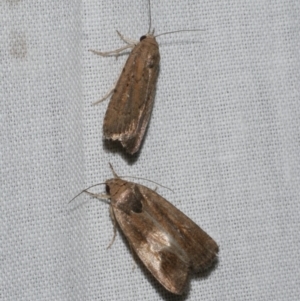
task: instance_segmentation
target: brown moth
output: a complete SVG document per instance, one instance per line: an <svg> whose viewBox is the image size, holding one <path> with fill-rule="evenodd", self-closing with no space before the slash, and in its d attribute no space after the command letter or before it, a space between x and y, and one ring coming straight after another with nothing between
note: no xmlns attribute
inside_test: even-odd
<svg viewBox="0 0 300 301"><path fill-rule="evenodd" d="M127 60L120 76L112 93L113 93L106 112L103 125L103 131L105 139L119 140L127 152L131 154L136 153L139 149L147 127L153 107L155 90L158 74L160 57L158 45L153 34L149 33L140 38L140 42L136 44L130 44L133 48Z"/></svg>
<svg viewBox="0 0 300 301"><path fill-rule="evenodd" d="M158 77L160 56L158 44L155 39L154 32L150 33L151 25L151 21L150 0L149 5L150 21L148 33L142 36L139 41L133 41L124 37L117 31L118 35L127 45L116 50L108 52L91 51L102 56L117 55L128 48L132 48L121 74L116 84L101 100L95 103L100 102L112 94L104 119L103 128L103 132L105 139L118 140L129 154L134 154L139 150L150 118L153 106L157 79Z"/></svg>
<svg viewBox="0 0 300 301"><path fill-rule="evenodd" d="M159 48L156 37L166 34L185 31L199 31L197 30L182 30L164 33L154 36L154 29L150 34L151 24L151 19L150 0L149 2L149 14L150 20L148 33L142 36L139 41L133 41L123 36L117 31L118 35L127 45L113 51L103 52L91 50L94 53L103 56L118 55L123 51L129 48L132 49L119 78L113 88L100 100L93 104L96 104L104 100L112 94L104 119L103 128L103 132L105 139L119 141L129 154L133 154L139 151L141 144L149 122L154 102L154 98L159 70L159 65L160 59Z"/></svg>
<svg viewBox="0 0 300 301"><path fill-rule="evenodd" d="M214 240L188 217L156 192L142 185L126 181L117 176L113 170L114 178L110 179L105 182L106 186L107 195L98 195L85 191L94 197L110 199L110 212L115 225L117 223L126 237L132 250L133 250L151 273L169 292L176 294L182 294L186 286L190 272L195 272L202 271L211 266L217 256L218 250L218 246Z"/></svg>

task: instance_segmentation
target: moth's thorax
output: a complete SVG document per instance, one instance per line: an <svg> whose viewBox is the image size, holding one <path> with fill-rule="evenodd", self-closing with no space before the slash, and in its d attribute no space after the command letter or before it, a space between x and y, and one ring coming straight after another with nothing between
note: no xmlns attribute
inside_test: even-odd
<svg viewBox="0 0 300 301"><path fill-rule="evenodd" d="M107 180L105 184L106 184L106 190L109 195L110 195L111 199L114 199L123 193L127 188L128 190L128 182L123 180L119 178L113 178L108 180Z"/></svg>
<svg viewBox="0 0 300 301"><path fill-rule="evenodd" d="M119 178L117 178L106 181L107 194L109 192L111 204L115 210L119 210L124 213L129 215L134 212L137 213L142 213L142 196L136 184L134 183L125 181Z"/></svg>

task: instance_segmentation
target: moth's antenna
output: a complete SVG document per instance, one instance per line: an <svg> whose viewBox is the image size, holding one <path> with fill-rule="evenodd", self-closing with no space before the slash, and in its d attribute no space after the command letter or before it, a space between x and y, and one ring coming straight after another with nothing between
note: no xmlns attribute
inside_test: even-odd
<svg viewBox="0 0 300 301"><path fill-rule="evenodd" d="M69 203L70 203L75 199L83 193L88 191L86 190L90 190L88 189L101 185L105 184L106 183L99 183L95 184L83 190L70 200Z"/></svg>
<svg viewBox="0 0 300 301"><path fill-rule="evenodd" d="M113 168L112 164L109 162L109 165L115 179L116 178L120 178L116 173Z"/></svg>
<svg viewBox="0 0 300 301"><path fill-rule="evenodd" d="M151 5L150 0L148 1L149 5L149 24L148 35L150 33L151 27Z"/></svg>
<svg viewBox="0 0 300 301"><path fill-rule="evenodd" d="M121 175L123 176L118 176L114 170L112 165L110 162L109 165L115 178L131 178L145 180L151 182L155 184L171 191L174 192L173 190L154 181L144 178L132 176L128 176L124 175L126 176Z"/></svg>
<svg viewBox="0 0 300 301"><path fill-rule="evenodd" d="M161 187L169 190L173 192L174 194L174 191L173 190L169 188L154 181L150 180L146 178L132 176L128 176L124 175L126 176L120 176L120 178L130 178L144 180L155 184Z"/></svg>
<svg viewBox="0 0 300 301"><path fill-rule="evenodd" d="M197 31L205 31L205 29L193 29L189 30L180 30L168 32L162 33L155 36L155 38L163 35L171 34L181 32Z"/></svg>

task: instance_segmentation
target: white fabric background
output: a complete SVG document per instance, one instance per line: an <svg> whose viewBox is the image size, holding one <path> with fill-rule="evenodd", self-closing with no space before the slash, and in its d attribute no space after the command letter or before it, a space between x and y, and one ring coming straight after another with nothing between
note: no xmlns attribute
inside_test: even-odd
<svg viewBox="0 0 300 301"><path fill-rule="evenodd" d="M137 39L148 31L148 5L146 0L84 1L37 1L7 0L0 3L1 68L1 199L1 300L298 300L300 293L300 239L299 235L300 215L300 181L299 30L300 3L296 0L268 1L264 0L244 1L166 1L152 1L152 23L157 33L181 29L202 28L205 32L191 32L159 37L161 66L151 123L140 155L131 159L116 150L105 148L102 138L102 123L108 101L95 106L90 105L102 97L116 80L127 57L103 58L90 53L87 49L113 50L123 45L114 30L119 29L125 36ZM187 214L216 240L220 247L219 264L205 277L193 277L186 295L179 297L168 294L140 264L133 272L134 261L123 237L119 233L111 250L106 248L114 232L107 205L85 195L68 204L69 200L84 188L112 177L108 162L113 164L117 173L149 178L173 189L174 193L159 187L158 192ZM154 184L140 181L151 188L155 188ZM100 186L97 191L104 192L104 187Z"/></svg>

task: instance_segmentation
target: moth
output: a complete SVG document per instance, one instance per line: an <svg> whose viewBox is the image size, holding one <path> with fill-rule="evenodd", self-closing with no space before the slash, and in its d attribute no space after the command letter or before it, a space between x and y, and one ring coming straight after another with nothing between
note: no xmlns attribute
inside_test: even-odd
<svg viewBox="0 0 300 301"><path fill-rule="evenodd" d="M126 38L117 31L118 35L127 45L113 51L103 52L91 50L94 53L103 56L109 56L113 55L117 56L123 51L130 48L132 49L120 75L116 83L110 91L100 100L93 104L101 102L112 94L104 119L103 126L103 134L105 139L119 141L128 154L133 154L139 151L144 136L149 122L153 106L157 80L159 72L160 55L159 48L156 37L166 34L178 32L178 31L164 33L154 36L154 29L151 33L151 19L150 0L149 3L149 9L150 21L148 33L140 37L140 41L134 41L130 39Z"/></svg>
<svg viewBox="0 0 300 301"><path fill-rule="evenodd" d="M102 195L94 194L86 190L85 191L94 197L110 199L110 213L115 226L118 225L127 239L130 246L153 276L170 292L179 295L183 293L189 278L189 273L194 272L203 271L212 265L217 256L219 248L214 240L188 217L156 192L142 185L121 179L113 170L114 178L110 179L105 182L107 195Z"/></svg>
<svg viewBox="0 0 300 301"><path fill-rule="evenodd" d="M149 122L153 106L155 91L159 68L160 57L158 44L153 34L149 33L140 38L140 42L129 44L129 47L133 47L120 76L113 90L111 99L108 106L104 119L103 128L103 134L106 139L119 140L127 152L131 154L136 153L139 149ZM107 54L96 52L104 56Z"/></svg>

